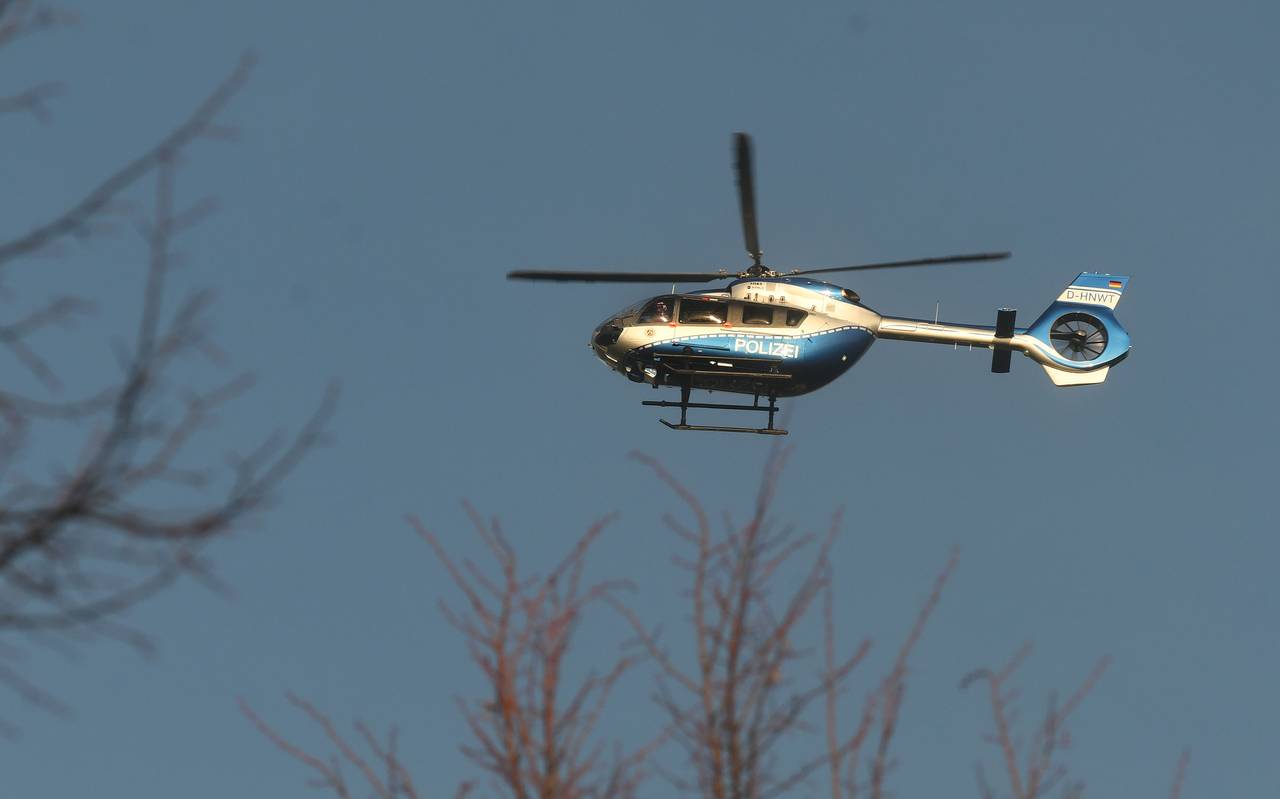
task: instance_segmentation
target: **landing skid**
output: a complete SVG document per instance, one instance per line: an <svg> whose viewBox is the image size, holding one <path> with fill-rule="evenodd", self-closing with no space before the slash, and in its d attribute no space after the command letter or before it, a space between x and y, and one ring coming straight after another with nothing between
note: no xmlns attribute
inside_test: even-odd
<svg viewBox="0 0 1280 799"><path fill-rule="evenodd" d="M680 402L660 401L642 401L642 405L658 407L680 407L680 421L676 424L660 418L659 421L670 429L681 431L701 431L746 433L766 435L787 435L789 431L774 427L774 417L779 409L776 405L776 395L769 395L767 405L759 405L760 396L756 395L754 405L739 404L699 403L689 401L690 387L687 383L681 386L681 398ZM768 413L768 422L765 428L722 426L692 425L687 423L687 412L689 408L753 411L759 411Z"/></svg>
<svg viewBox="0 0 1280 799"><path fill-rule="evenodd" d="M727 432L761 434L768 435L788 435L788 431L776 428L758 428L723 426L712 426L681 424L671 423L664 419L658 419L661 423L674 430L683 431L704 431Z"/></svg>

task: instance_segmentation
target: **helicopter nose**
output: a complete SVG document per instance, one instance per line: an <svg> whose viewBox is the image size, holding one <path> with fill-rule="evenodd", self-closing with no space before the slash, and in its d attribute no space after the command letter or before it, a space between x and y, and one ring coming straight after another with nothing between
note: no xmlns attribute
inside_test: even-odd
<svg viewBox="0 0 1280 799"><path fill-rule="evenodd" d="M606 348L614 344L618 339L622 332L622 328L610 320L596 328L592 335L592 341L595 346L602 348Z"/></svg>
<svg viewBox="0 0 1280 799"><path fill-rule="evenodd" d="M615 318L601 324L593 331L589 345L596 356L602 363L612 370L625 371L620 359L620 353L613 352L614 346L623 332L623 328Z"/></svg>

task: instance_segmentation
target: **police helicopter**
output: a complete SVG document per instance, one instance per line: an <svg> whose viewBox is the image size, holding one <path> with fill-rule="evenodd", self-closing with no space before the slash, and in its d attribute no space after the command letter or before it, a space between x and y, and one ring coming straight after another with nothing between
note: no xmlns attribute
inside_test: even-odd
<svg viewBox="0 0 1280 799"><path fill-rule="evenodd" d="M734 135L734 162L746 250L754 263L744 270L695 273L537 270L513 270L507 277L522 280L673 284L672 293L647 298L611 316L593 331L588 345L605 365L636 383L679 388L680 401L646 400L642 405L680 408L679 423L659 420L670 429L786 435L774 425L778 397L797 397L827 385L854 365L878 338L992 349L991 372L1009 373L1012 353L1017 350L1041 365L1057 387L1102 384L1111 367L1129 355L1130 337L1112 314L1130 280L1126 276L1081 272L1028 328L1015 327L1015 309L998 308L994 326L965 325L883 315L864 305L855 291L808 277L837 272L1002 260L1011 253L993 252L778 272L764 264L757 233L751 140L745 133ZM764 428L689 424L687 415L690 408L767 413ZM752 404L690 402L693 388L753 396ZM730 280L723 288L676 292L675 284Z"/></svg>

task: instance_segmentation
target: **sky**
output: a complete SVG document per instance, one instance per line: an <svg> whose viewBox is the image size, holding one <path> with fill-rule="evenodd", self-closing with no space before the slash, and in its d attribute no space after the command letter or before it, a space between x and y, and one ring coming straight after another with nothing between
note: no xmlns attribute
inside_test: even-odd
<svg viewBox="0 0 1280 799"><path fill-rule="evenodd" d="M54 213L184 117L248 48L260 57L251 82L225 113L239 138L194 147L179 177L183 197L217 196L221 210L184 237L177 289L212 287L216 339L235 367L257 374L256 390L224 412L210 451L303 423L331 379L343 386L329 445L312 453L261 520L210 551L232 599L182 584L129 618L159 643L154 659L105 642L70 660L33 652L29 668L75 712L64 721L0 694L0 710L23 734L0 745L2 796L309 796L304 771L261 740L236 709L238 696L299 742L324 751L313 729L283 701L293 690L341 720L400 726L406 761L435 797L475 773L456 748L463 729L452 702L479 682L435 603L456 593L404 519L414 513L459 556L478 555L460 499L499 518L530 565L551 563L599 516L620 512L592 555L598 575L635 580L637 604L674 631L680 616L672 537L659 521L678 501L626 453L639 449L659 459L715 512L748 504L771 440L764 437L670 433L638 402L652 393L600 368L584 344L601 318L661 288L509 284L508 269L546 267L700 271L745 266L730 164L730 133L754 135L760 237L768 264L789 269L1009 248L1009 262L844 275L874 310L988 325L1003 305L1033 319L1080 270L1131 275L1119 313L1135 348L1101 387L1063 391L1022 358L1008 375L991 375L986 354L880 341L845 378L788 404L793 455L779 489L778 518L818 530L843 506L844 534L836 548L837 612L847 646L868 635L876 645L862 688L885 666L953 546L961 561L917 654L896 747L898 796L973 795L973 762L995 763L982 696L956 688L973 668L1002 663L1027 639L1036 647L1019 680L1031 712L1052 690L1071 691L1103 654L1114 662L1074 720L1068 763L1096 796L1166 796L1179 752L1193 751L1184 796L1267 796L1280 789L1273 730L1280 708L1274 503L1275 375L1269 352L1280 240L1280 64L1275 3L1107 2L508 2L376 3L122 0L107 6L69 1L78 25L24 40L0 53L0 93L46 79L65 83L51 122L0 118L0 239ZM46 341L66 375L101 376L139 301L144 253L127 233L6 268L9 310L71 288L93 297L99 311L70 338ZM621 692L605 723L630 738L657 720L642 675ZM607 617L584 629L585 662L612 652Z"/></svg>

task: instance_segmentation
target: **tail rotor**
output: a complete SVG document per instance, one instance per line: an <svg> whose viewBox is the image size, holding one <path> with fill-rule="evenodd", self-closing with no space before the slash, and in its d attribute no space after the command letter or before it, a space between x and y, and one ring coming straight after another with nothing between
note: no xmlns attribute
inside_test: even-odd
<svg viewBox="0 0 1280 799"><path fill-rule="evenodd" d="M1127 332L1114 315L1114 309L1118 304L1130 278L1124 276L1086 272L1077 276L1055 301L1026 332L1031 338L1034 351L1028 351L1043 367L1056 385L1065 386L1095 384L1105 381L1110 367L1127 357L1130 349L1130 340Z"/></svg>
<svg viewBox="0 0 1280 799"><path fill-rule="evenodd" d="M1051 325L1049 337L1054 349L1062 356L1074 362L1087 362L1096 360L1105 352L1108 341L1108 337L1105 325L1097 318L1083 312L1071 312L1061 316Z"/></svg>

